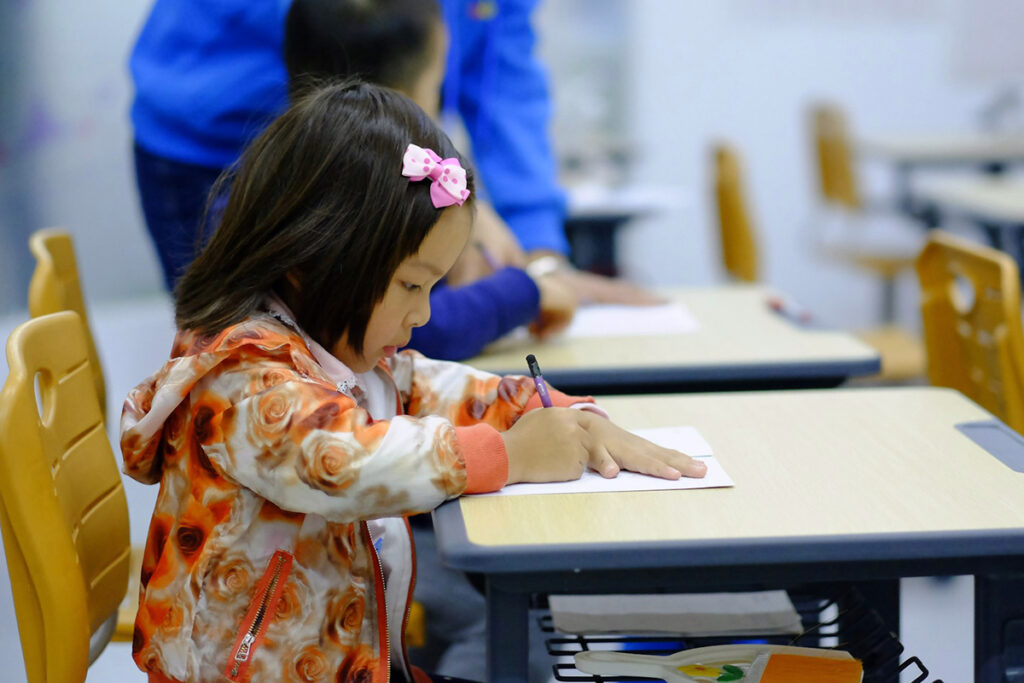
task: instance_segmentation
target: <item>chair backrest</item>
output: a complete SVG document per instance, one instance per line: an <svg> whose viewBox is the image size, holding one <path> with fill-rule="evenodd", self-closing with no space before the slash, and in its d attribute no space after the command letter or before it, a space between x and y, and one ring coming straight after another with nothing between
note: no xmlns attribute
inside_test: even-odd
<svg viewBox="0 0 1024 683"><path fill-rule="evenodd" d="M922 289L922 312L929 378L932 384L958 390L1000 418L1018 432L1024 433L1024 336L1021 319L1021 291L1017 265L1010 256L1000 251L966 241L937 230L931 232L929 240L917 260L916 266Z"/></svg>
<svg viewBox="0 0 1024 683"><path fill-rule="evenodd" d="M751 218L748 212L739 156L733 147L725 143L717 143L712 150L715 199L718 213L723 261L727 272L738 281L753 282L759 280L759 268L758 247Z"/></svg>
<svg viewBox="0 0 1024 683"><path fill-rule="evenodd" d="M824 202L853 210L862 209L862 200L855 171L850 138L844 114L838 106L828 103L818 103L811 107L811 127L819 177L819 190Z"/></svg>
<svg viewBox="0 0 1024 683"><path fill-rule="evenodd" d="M108 637L127 586L130 556L128 514L125 493L96 399L82 322L74 312L63 312L32 319L13 330L7 344L9 374L0 394L0 518L21 641L29 683L85 681L87 667L107 642L96 642L95 633Z"/></svg>
<svg viewBox="0 0 1024 683"><path fill-rule="evenodd" d="M105 415L106 407L105 383L97 349L90 327L71 236L67 231L52 228L37 231L29 238L29 246L37 262L29 287L28 306L30 315L34 317L69 310L79 315L85 327L87 348L95 386L101 410Z"/></svg>

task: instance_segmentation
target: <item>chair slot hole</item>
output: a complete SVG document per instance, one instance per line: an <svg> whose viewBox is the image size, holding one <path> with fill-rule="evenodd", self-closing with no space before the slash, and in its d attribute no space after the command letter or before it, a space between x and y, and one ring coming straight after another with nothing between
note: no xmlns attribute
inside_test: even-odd
<svg viewBox="0 0 1024 683"><path fill-rule="evenodd" d="M974 308L977 298L977 292L973 282L968 278L960 274L956 274L951 284L952 290L951 297L954 307L959 315L966 315Z"/></svg>
<svg viewBox="0 0 1024 683"><path fill-rule="evenodd" d="M37 410L41 423L48 426L51 422L53 411L53 406L55 399L55 389L52 374L47 370L38 370L35 375L33 384Z"/></svg>

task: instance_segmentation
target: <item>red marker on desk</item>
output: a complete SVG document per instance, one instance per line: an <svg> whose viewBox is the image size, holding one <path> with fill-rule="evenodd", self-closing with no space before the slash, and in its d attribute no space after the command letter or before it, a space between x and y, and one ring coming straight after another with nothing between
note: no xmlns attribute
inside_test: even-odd
<svg viewBox="0 0 1024 683"><path fill-rule="evenodd" d="M806 324L812 322L813 316L810 311L783 297L776 295L768 296L767 304L770 308L793 322L800 324Z"/></svg>
<svg viewBox="0 0 1024 683"><path fill-rule="evenodd" d="M527 362L543 407L552 407L552 403L548 391L546 383L542 375L536 359L532 353L526 356Z"/></svg>

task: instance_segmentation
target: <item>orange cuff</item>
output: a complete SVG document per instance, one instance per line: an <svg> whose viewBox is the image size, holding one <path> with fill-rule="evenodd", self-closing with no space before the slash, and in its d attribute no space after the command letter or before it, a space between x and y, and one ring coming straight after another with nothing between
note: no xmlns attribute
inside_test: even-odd
<svg viewBox="0 0 1024 683"><path fill-rule="evenodd" d="M455 428L456 436L465 462L466 480L465 494L490 492L500 490L508 481L508 459L503 440L499 432L489 425L482 423L477 425Z"/></svg>
<svg viewBox="0 0 1024 683"><path fill-rule="evenodd" d="M592 396L581 397L568 395L549 387L548 392L553 407L568 407L578 403L595 403ZM539 393L534 393L525 405L525 411L528 411L543 407L540 400Z"/></svg>

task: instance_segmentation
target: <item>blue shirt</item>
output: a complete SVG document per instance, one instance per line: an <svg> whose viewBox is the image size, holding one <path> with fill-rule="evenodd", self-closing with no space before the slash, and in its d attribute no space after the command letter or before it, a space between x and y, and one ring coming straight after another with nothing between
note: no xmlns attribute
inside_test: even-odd
<svg viewBox="0 0 1024 683"><path fill-rule="evenodd" d="M224 169L287 103L287 75L282 56L283 26L291 0L156 0L129 60L136 91L131 113L136 142L149 152L179 162ZM555 158L546 132L551 109L546 76L533 54L535 37L529 20L537 0L440 0L452 40L443 100L446 109L459 112L473 141L474 160L493 206L514 232L525 250L546 249L568 253L564 232L565 196L558 184Z"/></svg>
<svg viewBox="0 0 1024 683"><path fill-rule="evenodd" d="M136 92L131 113L136 142L148 152L172 161L219 169L234 163L246 145L287 105L287 74L281 54L284 22L291 0L156 0L131 55L130 66ZM550 109L545 76L532 55L534 40L528 17L535 4L533 0L502 0L496 17L488 18L480 9L494 3L442 0L443 11L453 39L444 101L462 114L473 141L477 166L490 191L490 200L528 250L540 248L568 251L562 225L565 201L556 181L554 157L545 133ZM469 286L453 288L438 287L431 295L432 317L428 325L414 330L410 346L434 358L460 360L476 355L488 343L539 314L539 289L523 270L507 268Z"/></svg>

